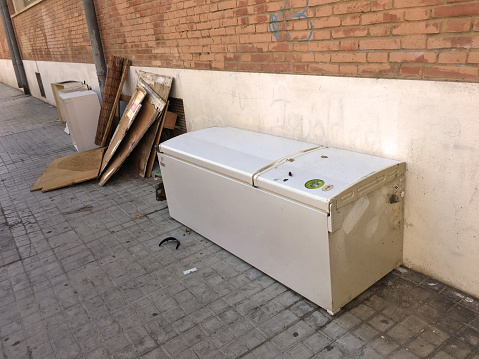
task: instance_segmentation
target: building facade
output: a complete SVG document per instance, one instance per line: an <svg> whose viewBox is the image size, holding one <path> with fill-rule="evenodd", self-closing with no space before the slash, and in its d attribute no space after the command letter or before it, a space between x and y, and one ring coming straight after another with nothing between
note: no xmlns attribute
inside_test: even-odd
<svg viewBox="0 0 479 359"><path fill-rule="evenodd" d="M212 126L232 126L403 160L408 164L405 205L404 261L406 265L479 297L479 122L479 1L437 0L270 0L96 0L95 5L105 56L116 55L131 59L133 64L123 93L132 94L139 69L175 77L172 96L183 99L187 125L189 131ZM82 0L7 0L32 95L41 98L36 72L45 86L45 101L55 104L49 83L68 80L83 80L99 92ZM0 81L17 86L4 33L0 31Z"/></svg>

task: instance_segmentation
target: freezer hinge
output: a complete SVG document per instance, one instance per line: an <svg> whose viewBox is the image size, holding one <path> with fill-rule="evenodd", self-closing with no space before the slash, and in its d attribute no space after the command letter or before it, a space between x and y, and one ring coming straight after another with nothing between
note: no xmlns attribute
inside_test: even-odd
<svg viewBox="0 0 479 359"><path fill-rule="evenodd" d="M328 230L331 234L332 233L338 230L342 226L344 219L344 217L341 211L341 210L336 209L336 203L334 202L330 202L329 206L328 223Z"/></svg>

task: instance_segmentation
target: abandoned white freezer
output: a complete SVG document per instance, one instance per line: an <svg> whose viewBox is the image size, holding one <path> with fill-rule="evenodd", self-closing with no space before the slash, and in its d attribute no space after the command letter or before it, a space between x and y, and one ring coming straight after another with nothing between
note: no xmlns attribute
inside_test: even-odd
<svg viewBox="0 0 479 359"><path fill-rule="evenodd" d="M389 159L232 128L213 127L179 136L162 143L158 153L170 214L174 218L333 314L382 277L402 263L403 207L405 163Z"/></svg>

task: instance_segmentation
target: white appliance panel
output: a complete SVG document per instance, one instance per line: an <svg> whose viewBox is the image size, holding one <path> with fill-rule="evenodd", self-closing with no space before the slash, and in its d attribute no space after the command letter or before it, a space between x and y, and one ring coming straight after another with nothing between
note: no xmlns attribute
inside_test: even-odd
<svg viewBox="0 0 479 359"><path fill-rule="evenodd" d="M294 161L286 161L259 176L255 181L255 186L296 200L327 211L331 200L362 180L365 184L374 179L374 174L378 173L389 167L397 165L398 161L340 149L325 147L294 158ZM307 188L308 181L321 180L318 188Z"/></svg>
<svg viewBox="0 0 479 359"><path fill-rule="evenodd" d="M302 295L325 308L331 308L331 301L327 217L326 213L253 187L236 180L163 154L159 154L167 197L170 214L173 218L184 224Z"/></svg>
<svg viewBox="0 0 479 359"><path fill-rule="evenodd" d="M283 156L316 147L317 145L274 136L257 133L234 128L220 128L214 127L178 136L162 144L161 145L161 152L186 161L212 170L251 184L253 175L256 171Z"/></svg>

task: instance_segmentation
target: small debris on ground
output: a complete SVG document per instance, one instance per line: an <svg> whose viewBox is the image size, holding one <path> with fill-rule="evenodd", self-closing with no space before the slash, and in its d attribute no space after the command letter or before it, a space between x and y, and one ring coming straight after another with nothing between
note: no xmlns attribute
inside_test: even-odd
<svg viewBox="0 0 479 359"><path fill-rule="evenodd" d="M195 268L192 268L188 270L182 272L186 275L189 274L189 273L197 271L197 270L196 266Z"/></svg>

